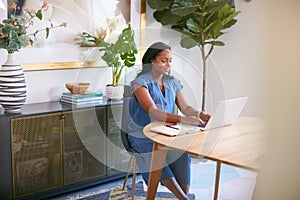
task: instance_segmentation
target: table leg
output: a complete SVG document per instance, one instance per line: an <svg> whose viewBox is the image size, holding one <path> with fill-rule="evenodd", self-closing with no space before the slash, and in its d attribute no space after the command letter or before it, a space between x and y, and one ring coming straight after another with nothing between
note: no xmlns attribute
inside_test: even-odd
<svg viewBox="0 0 300 200"><path fill-rule="evenodd" d="M164 162L166 158L167 150L163 149L159 149L159 145L155 143L154 142L153 146L151 162L149 177L148 182L148 187L146 196L146 200L154 200L156 195L157 188L159 183L162 171L162 168L164 164Z"/></svg>
<svg viewBox="0 0 300 200"><path fill-rule="evenodd" d="M217 161L216 170L215 186L214 191L214 200L217 200L218 198L219 183L220 179L221 166L221 162L219 161Z"/></svg>

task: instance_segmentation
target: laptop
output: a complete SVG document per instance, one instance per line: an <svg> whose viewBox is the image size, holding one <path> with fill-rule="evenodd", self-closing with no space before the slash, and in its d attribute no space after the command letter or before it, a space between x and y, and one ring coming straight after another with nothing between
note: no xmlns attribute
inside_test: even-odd
<svg viewBox="0 0 300 200"><path fill-rule="evenodd" d="M231 125L235 122L248 101L248 97L241 97L239 98L230 99L224 100L219 102L212 115L211 116L210 120L202 127L184 124L178 123L177 124L172 126L166 125L154 127L149 130L166 135L171 136L173 136L185 134L208 130L218 128L225 126Z"/></svg>

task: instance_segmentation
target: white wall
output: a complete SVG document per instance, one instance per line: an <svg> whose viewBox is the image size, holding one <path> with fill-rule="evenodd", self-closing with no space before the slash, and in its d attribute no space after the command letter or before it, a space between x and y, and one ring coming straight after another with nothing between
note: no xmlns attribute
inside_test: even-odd
<svg viewBox="0 0 300 200"><path fill-rule="evenodd" d="M75 69L61 70L37 71L25 72L27 87L27 103L35 103L51 101L55 101L59 100L62 93L68 91L65 87L65 83L72 82L90 82L91 84L89 90L97 92L104 90L106 84L110 82L110 68L90 68L86 69Z"/></svg>
<svg viewBox="0 0 300 200"><path fill-rule="evenodd" d="M265 15L261 5L262 1L252 1L248 3L236 0L236 8L242 12L238 16L238 21L236 25L232 27L227 34L223 37L226 44L226 47L217 48L213 56L213 58L223 79L227 98L242 96L249 96L249 101L244 111L244 114L249 115L264 115L261 102L262 102L263 95L266 91L264 86L266 73L265 72L266 67L265 62L265 52L264 33L266 30L266 22L264 19Z"/></svg>
<svg viewBox="0 0 300 200"><path fill-rule="evenodd" d="M87 82L91 83L91 84L88 90L94 92L103 92L105 95L105 86L111 82L111 68L105 67L104 66L97 68L85 68L58 70L32 71L25 72L27 87L27 104L34 103L46 102L51 101L57 101L60 99L62 92L69 92L65 87L65 83L82 82ZM123 72L123 77L120 82L123 83L128 84L131 78L129 77L134 77L136 73L134 69L130 70L125 69Z"/></svg>

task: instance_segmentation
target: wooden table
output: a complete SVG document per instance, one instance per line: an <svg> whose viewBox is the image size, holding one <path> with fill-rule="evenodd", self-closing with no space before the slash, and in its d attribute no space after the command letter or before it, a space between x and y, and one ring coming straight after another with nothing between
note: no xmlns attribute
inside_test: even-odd
<svg viewBox="0 0 300 200"><path fill-rule="evenodd" d="M154 122L148 125L144 129L144 133L148 138L154 142L151 163L147 194L146 199L154 199L156 194L157 189L161 174L163 163L166 157L167 151L170 149L184 151L196 156L200 156L217 162L215 184L214 199L217 199L218 195L219 183L221 167L222 163L257 171L259 168L264 145L264 140L265 124L262 119L249 117L239 117L234 125L224 127L207 131L202 131L174 137L167 136L150 131L150 128L156 126L166 124L163 122Z"/></svg>

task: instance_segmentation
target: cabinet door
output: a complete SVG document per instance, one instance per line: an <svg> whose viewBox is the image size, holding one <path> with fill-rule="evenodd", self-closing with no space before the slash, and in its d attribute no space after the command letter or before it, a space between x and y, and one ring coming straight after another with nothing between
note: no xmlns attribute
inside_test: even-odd
<svg viewBox="0 0 300 200"><path fill-rule="evenodd" d="M64 122L63 145L63 151L64 157L63 161L64 165L64 184L70 184L106 175L105 166L106 162L106 158L105 123L105 108L97 108L93 109L89 109L77 110L70 112L64 113L65 118Z"/></svg>
<svg viewBox="0 0 300 200"><path fill-rule="evenodd" d="M122 107L123 106L120 105L116 106L109 106L107 107L108 111L107 117L108 117L107 131L108 137L108 159L107 157L108 173L109 175L121 172L126 172L127 167L129 159L129 155L127 151L125 150L123 145L122 143L120 129L121 129L122 111Z"/></svg>
<svg viewBox="0 0 300 200"><path fill-rule="evenodd" d="M62 150L61 146L62 144L61 132L62 120L60 120L60 113L44 115L12 119L11 122L12 159L13 175L13 184L14 198L17 198L40 192L46 190L62 186L62 182L61 171L62 173L61 163L58 155L60 155Z"/></svg>

